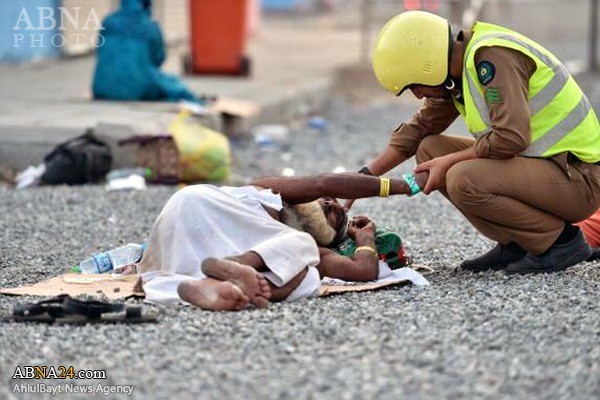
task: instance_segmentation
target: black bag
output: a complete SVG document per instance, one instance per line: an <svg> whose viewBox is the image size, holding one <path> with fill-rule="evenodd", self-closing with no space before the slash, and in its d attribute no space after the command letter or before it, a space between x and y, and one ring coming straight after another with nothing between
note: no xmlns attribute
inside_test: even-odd
<svg viewBox="0 0 600 400"><path fill-rule="evenodd" d="M105 177L106 173L111 170L112 160L112 154L109 146L105 143L95 137L92 130L88 129L84 135L69 140L59 145L43 159L47 168L41 178L42 183L47 184L67 184L71 185L97 182Z"/></svg>

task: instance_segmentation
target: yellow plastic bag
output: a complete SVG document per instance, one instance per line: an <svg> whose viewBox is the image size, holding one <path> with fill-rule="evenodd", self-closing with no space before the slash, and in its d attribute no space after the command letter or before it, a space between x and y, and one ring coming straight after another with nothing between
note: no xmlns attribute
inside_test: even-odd
<svg viewBox="0 0 600 400"><path fill-rule="evenodd" d="M201 181L216 182L228 179L230 171L231 158L229 141L227 137L221 133L207 128L196 121L189 111L184 110L177 115L170 125L169 130L176 144L179 154L179 162L181 169L181 180L187 182Z"/></svg>

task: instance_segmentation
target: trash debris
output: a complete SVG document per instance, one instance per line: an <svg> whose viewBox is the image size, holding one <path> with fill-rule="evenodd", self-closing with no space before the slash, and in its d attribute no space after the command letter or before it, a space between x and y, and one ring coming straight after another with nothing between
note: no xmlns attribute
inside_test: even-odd
<svg viewBox="0 0 600 400"><path fill-rule="evenodd" d="M260 146L265 146L274 145L275 143L275 141L271 138L265 135L256 135L255 138L255 142Z"/></svg>
<svg viewBox="0 0 600 400"><path fill-rule="evenodd" d="M210 129L202 125L191 114L189 110L184 110L175 117L169 127L169 133L157 135L136 135L119 141L120 145L134 144L138 146L135 165L150 168L152 174L151 178L146 177L149 183L172 184L177 184L181 182L217 182L227 180L230 172L231 155L229 140L224 134Z"/></svg>
<svg viewBox="0 0 600 400"><path fill-rule="evenodd" d="M286 143L288 139L289 135L289 128L284 125L260 125L253 129L253 134L255 141L259 146L278 145L282 145Z"/></svg>
<svg viewBox="0 0 600 400"><path fill-rule="evenodd" d="M116 178L109 180L105 187L106 191L129 190L146 190L147 188L146 182L145 178L137 174L133 174L126 177L120 178Z"/></svg>
<svg viewBox="0 0 600 400"><path fill-rule="evenodd" d="M343 166L338 166L334 168L333 173L343 173L347 171L345 167Z"/></svg>
<svg viewBox="0 0 600 400"><path fill-rule="evenodd" d="M107 273L109 272L118 273L129 265L134 264L140 261L143 255L145 247L143 244L129 243L129 244L107 251L96 254L89 258L83 261L77 266L72 268L72 272L77 272L77 268L82 273L94 274Z"/></svg>
<svg viewBox="0 0 600 400"><path fill-rule="evenodd" d="M10 167L6 165L0 164L0 185L5 184L16 185L16 173L13 168Z"/></svg>
<svg viewBox="0 0 600 400"><path fill-rule="evenodd" d="M315 117L311 117L308 121L308 126L314 129L321 130L323 130L327 128L328 124L327 120L325 118L318 116L313 116Z"/></svg>
<svg viewBox="0 0 600 400"><path fill-rule="evenodd" d="M280 157L282 161L286 162L290 162L292 159L292 154L289 152L283 152Z"/></svg>
<svg viewBox="0 0 600 400"><path fill-rule="evenodd" d="M136 153L136 164L140 166L148 168L152 173L152 177L146 177L149 183L168 184L176 184L181 181L182 171L182 167L180 161L179 151L173 138L170 134L160 134L156 135L136 135L119 141L119 145L128 145L133 144L138 146Z"/></svg>
<svg viewBox="0 0 600 400"><path fill-rule="evenodd" d="M177 148L181 170L181 180L188 182L202 181L217 182L229 179L231 156L229 139L222 133L208 128L197 122L195 118L185 111L178 114L170 124L169 129Z"/></svg>
<svg viewBox="0 0 600 400"><path fill-rule="evenodd" d="M281 175L283 176L290 177L295 176L295 170L291 168L287 167L283 169Z"/></svg>
<svg viewBox="0 0 600 400"><path fill-rule="evenodd" d="M15 178L16 182L16 189L23 189L28 187L37 186L40 184L42 175L43 175L46 169L46 166L43 162L36 167L30 166L23 171L17 174Z"/></svg>
<svg viewBox="0 0 600 400"><path fill-rule="evenodd" d="M186 111L194 115L199 116L205 116L209 114L210 114L210 112L207 107L203 104L195 103L197 102L185 101L180 101L179 103L179 107L180 111Z"/></svg>
<svg viewBox="0 0 600 400"><path fill-rule="evenodd" d="M106 179L109 180L128 177L132 175L137 175L146 178L152 178L152 171L150 168L138 167L135 168L124 168L111 170L106 176Z"/></svg>

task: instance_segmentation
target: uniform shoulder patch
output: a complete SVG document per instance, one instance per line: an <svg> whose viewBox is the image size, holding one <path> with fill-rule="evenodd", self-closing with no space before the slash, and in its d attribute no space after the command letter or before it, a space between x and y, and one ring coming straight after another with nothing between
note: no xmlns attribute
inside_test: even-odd
<svg viewBox="0 0 600 400"><path fill-rule="evenodd" d="M495 73L495 67L491 62L487 61L482 61L477 64L476 70L477 68L477 75L480 82L484 86L490 83L494 79Z"/></svg>
<svg viewBox="0 0 600 400"><path fill-rule="evenodd" d="M502 103L502 97L499 89L497 88L486 88L485 91L485 98L487 103L490 104L498 104Z"/></svg>

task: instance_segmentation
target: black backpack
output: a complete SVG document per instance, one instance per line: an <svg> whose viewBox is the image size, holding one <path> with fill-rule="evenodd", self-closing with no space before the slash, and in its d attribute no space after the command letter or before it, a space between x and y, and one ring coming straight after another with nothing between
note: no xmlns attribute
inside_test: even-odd
<svg viewBox="0 0 600 400"><path fill-rule="evenodd" d="M45 156L44 161L47 168L41 178L42 183L47 184L67 184L72 185L97 182L105 177L106 173L111 170L112 160L112 154L109 146L105 143L95 137L91 129L88 129L85 134L67 141L57 146L52 152Z"/></svg>

